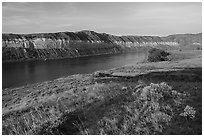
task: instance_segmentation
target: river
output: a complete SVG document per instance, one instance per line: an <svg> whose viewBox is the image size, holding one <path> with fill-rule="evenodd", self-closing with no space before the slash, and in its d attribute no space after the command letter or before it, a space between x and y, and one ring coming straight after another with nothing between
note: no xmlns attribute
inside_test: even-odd
<svg viewBox="0 0 204 137"><path fill-rule="evenodd" d="M50 60L44 61L17 62L7 63L3 63L2 66L2 87L3 89L8 88L22 86L27 84L31 84L55 79L63 76L67 76L75 74L81 74L90 73L94 72L98 70L104 70L122 66L130 64L132 64L143 61L145 58L145 54L143 53L126 53L128 54L106 55L93 56L67 59Z"/></svg>

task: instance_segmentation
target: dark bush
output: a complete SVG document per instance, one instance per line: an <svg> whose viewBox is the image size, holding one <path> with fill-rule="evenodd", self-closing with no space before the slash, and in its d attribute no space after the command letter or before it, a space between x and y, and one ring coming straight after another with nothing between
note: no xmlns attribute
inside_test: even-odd
<svg viewBox="0 0 204 137"><path fill-rule="evenodd" d="M150 62L167 61L168 60L167 56L171 54L167 52L160 49L154 48L153 48L149 50L148 55L148 59L146 59Z"/></svg>

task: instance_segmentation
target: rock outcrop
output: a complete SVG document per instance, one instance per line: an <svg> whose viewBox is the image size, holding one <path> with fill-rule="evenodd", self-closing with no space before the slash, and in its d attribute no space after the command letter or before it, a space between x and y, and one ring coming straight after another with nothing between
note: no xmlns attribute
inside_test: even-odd
<svg viewBox="0 0 204 137"><path fill-rule="evenodd" d="M182 45L190 45L192 44L201 46L202 39L201 41L202 33L196 34L170 35L166 37L150 36L116 36L104 33L97 33L93 31L81 31L79 32L67 32L49 33L27 34L2 34L2 58L3 62L13 61L28 60L37 60L41 59L44 60L48 59L65 58L71 58L76 57L97 55L106 54L113 54L129 52L134 52L148 49L149 47L170 48L177 48Z"/></svg>

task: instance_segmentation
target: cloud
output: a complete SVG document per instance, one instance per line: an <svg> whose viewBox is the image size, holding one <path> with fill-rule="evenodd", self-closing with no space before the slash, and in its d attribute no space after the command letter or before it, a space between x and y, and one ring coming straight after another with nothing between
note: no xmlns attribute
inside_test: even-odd
<svg viewBox="0 0 204 137"><path fill-rule="evenodd" d="M170 3L154 3L150 2L146 3L137 3L139 2L131 3L127 2L109 3L89 3L91 2L85 3L77 2L79 3L69 2L66 3L58 2L53 3L49 2L42 2L38 3L24 2L25 3L19 2L3 2L2 7L2 20L3 32L23 33L44 32L67 31L77 31L83 29L87 29L114 34L121 35L130 35L128 34L137 35L149 34L156 35L163 35L175 33L192 33L201 32L202 24L202 3L176 3L178 2Z"/></svg>

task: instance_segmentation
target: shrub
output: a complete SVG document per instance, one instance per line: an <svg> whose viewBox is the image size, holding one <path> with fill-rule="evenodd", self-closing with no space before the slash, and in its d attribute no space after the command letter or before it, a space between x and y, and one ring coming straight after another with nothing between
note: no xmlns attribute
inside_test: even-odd
<svg viewBox="0 0 204 137"><path fill-rule="evenodd" d="M153 49L149 50L148 59L146 59L150 62L166 61L168 60L167 56L171 54L167 52L160 49L155 48L151 48Z"/></svg>
<svg viewBox="0 0 204 137"><path fill-rule="evenodd" d="M138 91L132 93L132 101L124 103L119 110L116 106L111 109L111 111L98 122L96 129L92 130L95 133L88 133L91 134L115 134L119 135L124 134L126 135L131 134L157 134L162 133L164 127L169 124L173 116L173 109L181 103L174 103L180 101L181 94L174 90L172 90L172 87L167 84L163 82L163 83L156 84L152 83L148 86L146 86Z"/></svg>

